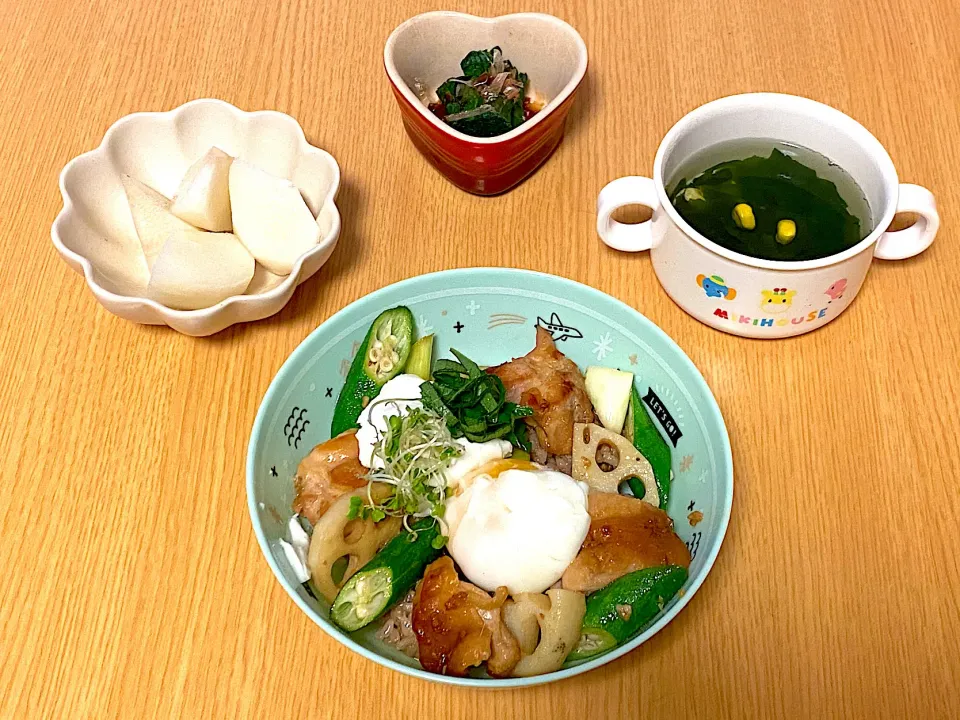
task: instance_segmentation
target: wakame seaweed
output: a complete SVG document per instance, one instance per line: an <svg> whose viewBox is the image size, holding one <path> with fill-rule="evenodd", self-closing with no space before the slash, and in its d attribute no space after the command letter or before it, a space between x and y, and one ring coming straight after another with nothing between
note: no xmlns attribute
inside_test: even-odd
<svg viewBox="0 0 960 720"><path fill-rule="evenodd" d="M683 219L704 236L724 247L748 256L777 261L801 261L823 258L843 251L859 243L870 229L869 218L861 219L848 205L835 182L819 175L804 163L774 147L768 156L755 155L714 165L690 180L681 179L669 194L672 203ZM849 197L863 195L853 180L837 168L836 178L846 189ZM813 153L803 148L793 148L804 157ZM746 225L739 215L745 211L751 217ZM784 233L784 222L790 223L790 233Z"/></svg>

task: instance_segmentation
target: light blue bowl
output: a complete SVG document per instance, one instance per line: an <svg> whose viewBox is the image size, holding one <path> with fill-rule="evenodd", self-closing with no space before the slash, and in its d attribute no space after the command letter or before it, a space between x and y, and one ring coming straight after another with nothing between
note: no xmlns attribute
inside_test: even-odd
<svg viewBox="0 0 960 720"><path fill-rule="evenodd" d="M551 682L591 670L631 651L664 627L690 600L710 570L719 551L730 516L733 488L732 460L728 436L719 408L701 374L673 341L636 310L592 288L555 276L519 270L485 268L444 271L402 281L354 302L317 328L290 356L271 383L256 418L248 450L247 471L248 504L256 535L273 573L296 603L326 632L351 649L387 667L433 681L488 687L517 687ZM481 673L462 679L424 672L417 662L375 640L375 626L354 634L343 633L329 621L326 602L316 600L298 583L280 548L294 495L292 479L299 462L315 444L327 440L334 406L352 357L374 318L384 309L402 304L411 308L421 334L436 332L436 352L446 358L452 346L483 365L492 365L527 353L533 347L535 324L550 326L559 348L582 368L595 363L634 371L641 394L666 411L659 429L672 445L674 481L668 511L693 557L690 574L681 596L674 598L651 624L629 642L599 657L568 665L554 673L530 678L492 679ZM703 517L694 527L689 514L699 511Z"/></svg>

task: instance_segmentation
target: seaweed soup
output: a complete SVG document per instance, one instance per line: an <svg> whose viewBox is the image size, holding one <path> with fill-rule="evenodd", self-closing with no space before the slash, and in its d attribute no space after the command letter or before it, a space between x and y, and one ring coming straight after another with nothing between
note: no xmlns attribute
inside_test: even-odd
<svg viewBox="0 0 960 720"><path fill-rule="evenodd" d="M801 261L819 259L843 252L863 240L873 229L871 211L863 192L850 175L823 155L804 147L767 139L745 139L716 144L696 153L679 167L668 186L670 200L683 219L708 239L732 251L757 258L776 261Z"/></svg>

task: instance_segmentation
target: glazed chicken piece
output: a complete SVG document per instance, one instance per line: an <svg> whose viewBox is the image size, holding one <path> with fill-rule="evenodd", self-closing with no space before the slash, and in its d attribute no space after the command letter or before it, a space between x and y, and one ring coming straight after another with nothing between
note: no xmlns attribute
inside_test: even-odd
<svg viewBox="0 0 960 720"><path fill-rule="evenodd" d="M691 560L688 548L674 531L671 518L662 510L639 499L612 493L590 492L588 498L588 510L591 517L591 525L580 552L562 576L562 588L587 593L595 591L624 575L644 568L666 565L689 566Z"/></svg>
<svg viewBox="0 0 960 720"><path fill-rule="evenodd" d="M460 580L450 556L443 556L427 567L414 599L412 626L417 637L420 663L427 671L463 677L469 668L487 661L487 672L494 677L507 677L521 658L519 643L502 620L502 607L507 598L506 587L499 587L493 597L474 585Z"/></svg>
<svg viewBox="0 0 960 720"><path fill-rule="evenodd" d="M528 421L536 432L538 445L550 455L567 456L572 453L574 423L590 423L594 417L593 407L586 391L584 378L576 364L559 351L548 331L538 326L536 330L536 346L529 354L486 371L499 376L505 387L507 400L522 405L530 406L535 413Z"/></svg>
<svg viewBox="0 0 960 720"><path fill-rule="evenodd" d="M336 499L345 493L367 485L365 475L368 470L359 463L359 448L355 428L316 446L300 463L294 481L296 495L291 508L314 525Z"/></svg>

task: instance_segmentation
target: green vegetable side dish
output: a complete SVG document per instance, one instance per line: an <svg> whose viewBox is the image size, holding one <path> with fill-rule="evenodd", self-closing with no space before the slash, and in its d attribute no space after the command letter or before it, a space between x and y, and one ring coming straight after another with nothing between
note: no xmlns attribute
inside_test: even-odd
<svg viewBox="0 0 960 720"><path fill-rule="evenodd" d="M635 385L631 391L630 403L624 429L624 434L651 465L659 493L659 508L667 510L671 487L671 452L669 446L657 429L652 418L646 410ZM628 483L635 496L642 498L645 491L642 483L639 479L631 478Z"/></svg>
<svg viewBox="0 0 960 720"><path fill-rule="evenodd" d="M436 547L440 532L438 525L432 519L424 518L412 524L412 531L404 531L387 543L380 552L346 582L331 606L330 616L334 623L348 632L356 631L370 624L395 603L402 599L414 584L423 576L426 566L441 555L441 550Z"/></svg>
<svg viewBox="0 0 960 720"><path fill-rule="evenodd" d="M433 369L433 381L421 385L422 402L425 408L444 418L453 438L465 438L472 442L484 442L499 438L507 440L515 447L529 452L530 445L526 432L526 425L523 419L533 414L532 408L505 401L506 391L500 377L486 373L474 362L456 350L450 349L457 360L439 359Z"/></svg>
<svg viewBox="0 0 960 720"><path fill-rule="evenodd" d="M335 437L348 430L357 426L360 414L366 405L378 395L382 386L405 369L413 344L415 332L414 318L409 309L402 305L383 312L374 320L351 365L337 401L331 424L331 437Z"/></svg>
<svg viewBox="0 0 960 720"><path fill-rule="evenodd" d="M504 58L500 46L487 50L474 50L467 54L460 63L462 75L449 79L437 88L438 101L429 105L429 109L439 118L458 131L474 137L492 137L508 132L520 125L540 110L526 97L529 84L528 77Z"/></svg>
<svg viewBox="0 0 960 720"><path fill-rule="evenodd" d="M670 201L685 221L707 238L730 250L753 257L777 261L802 261L822 258L839 253L855 245L865 237L863 223L869 223L851 210L835 184L802 162L774 147L766 157L758 155L719 163L690 179L680 179L669 193ZM851 196L862 193L853 180L838 171L837 180ZM796 148L801 155L806 149Z"/></svg>
<svg viewBox="0 0 960 720"><path fill-rule="evenodd" d="M586 600L586 611L582 624L580 641L567 660L581 660L599 654L627 641L655 617L682 587L688 576L687 569L681 566L660 566L640 570L624 576L588 596Z"/></svg>

